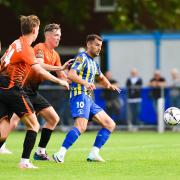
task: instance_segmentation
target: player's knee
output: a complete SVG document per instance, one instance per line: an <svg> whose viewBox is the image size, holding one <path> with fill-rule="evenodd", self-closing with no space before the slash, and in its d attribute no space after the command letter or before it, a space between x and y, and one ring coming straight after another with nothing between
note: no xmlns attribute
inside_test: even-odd
<svg viewBox="0 0 180 180"><path fill-rule="evenodd" d="M52 118L51 120L47 122L46 126L48 127L46 128L54 129L57 125L60 120L59 116Z"/></svg>
<svg viewBox="0 0 180 180"><path fill-rule="evenodd" d="M86 126L79 126L77 127L81 134L85 132L87 128Z"/></svg>
<svg viewBox="0 0 180 180"><path fill-rule="evenodd" d="M18 126L18 122L12 122L14 123L10 123L11 128L12 130L16 128Z"/></svg>
<svg viewBox="0 0 180 180"><path fill-rule="evenodd" d="M40 128L39 122L38 124L31 126L30 129L36 132L38 132Z"/></svg>
<svg viewBox="0 0 180 180"><path fill-rule="evenodd" d="M38 132L40 128L40 124L37 122L32 122L34 123L30 123L26 124L26 126L28 130L32 130L36 132Z"/></svg>
<svg viewBox="0 0 180 180"><path fill-rule="evenodd" d="M113 120L111 123L111 132L114 131L114 130L116 126L116 124Z"/></svg>
<svg viewBox="0 0 180 180"><path fill-rule="evenodd" d="M40 128L39 122L38 121L35 115L36 114L31 114L33 115L25 116L23 117L23 121L25 125L28 130L32 130L36 132L38 132Z"/></svg>
<svg viewBox="0 0 180 180"><path fill-rule="evenodd" d="M57 117L53 118L53 125L55 126L59 123L60 119L58 115Z"/></svg>
<svg viewBox="0 0 180 180"><path fill-rule="evenodd" d="M37 122L36 122L33 127L34 129L33 130L37 132L38 132L40 128L40 124Z"/></svg>
<svg viewBox="0 0 180 180"><path fill-rule="evenodd" d="M86 127L82 127L81 129L81 133L84 133L86 131Z"/></svg>
<svg viewBox="0 0 180 180"><path fill-rule="evenodd" d="M115 122L113 120L109 122L105 125L105 129L106 128L110 131L112 132L112 130L113 132L116 126Z"/></svg>

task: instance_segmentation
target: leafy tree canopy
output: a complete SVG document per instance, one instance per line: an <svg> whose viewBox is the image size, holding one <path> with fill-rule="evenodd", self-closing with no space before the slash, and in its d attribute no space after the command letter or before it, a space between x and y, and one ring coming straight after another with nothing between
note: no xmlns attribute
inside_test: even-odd
<svg viewBox="0 0 180 180"><path fill-rule="evenodd" d="M180 1L178 0L115 0L116 6L115 12L114 12L108 16L109 19L114 28L115 31L125 31L144 30L157 30L155 29L162 30L180 30Z"/></svg>

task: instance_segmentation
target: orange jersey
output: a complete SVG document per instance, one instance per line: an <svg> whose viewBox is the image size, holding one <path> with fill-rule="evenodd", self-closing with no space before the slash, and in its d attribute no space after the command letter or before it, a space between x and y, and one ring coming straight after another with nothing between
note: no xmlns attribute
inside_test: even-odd
<svg viewBox="0 0 180 180"><path fill-rule="evenodd" d="M0 87L6 88L10 88L14 86L14 85L23 86L23 84L25 81L30 71L32 65L37 63L33 49L25 40L23 37L20 37L20 38L16 40L10 45L8 49L3 56L1 61L3 65L1 74L0 75Z"/></svg>
<svg viewBox="0 0 180 180"><path fill-rule="evenodd" d="M43 63L54 66L61 66L61 63L59 55L53 48L53 50L49 50L45 43L38 43L34 48L34 50L36 58L42 58L44 60ZM25 87L26 89L35 91L37 90L40 83L44 80L43 77L42 77L36 73L35 73L32 71L31 71L25 84Z"/></svg>
<svg viewBox="0 0 180 180"><path fill-rule="evenodd" d="M34 51L37 58L40 57L42 57L44 59L44 63L47 64L55 66L61 66L61 63L59 55L53 48L53 50L49 50L45 43L41 43L37 44L34 48Z"/></svg>

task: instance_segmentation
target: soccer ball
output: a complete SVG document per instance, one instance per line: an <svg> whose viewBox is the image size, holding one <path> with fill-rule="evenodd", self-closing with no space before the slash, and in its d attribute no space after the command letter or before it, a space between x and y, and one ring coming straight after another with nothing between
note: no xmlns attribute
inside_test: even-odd
<svg viewBox="0 0 180 180"><path fill-rule="evenodd" d="M172 125L176 125L180 123L180 109L175 107L171 107L167 109L164 113L164 121L167 123L165 124Z"/></svg>

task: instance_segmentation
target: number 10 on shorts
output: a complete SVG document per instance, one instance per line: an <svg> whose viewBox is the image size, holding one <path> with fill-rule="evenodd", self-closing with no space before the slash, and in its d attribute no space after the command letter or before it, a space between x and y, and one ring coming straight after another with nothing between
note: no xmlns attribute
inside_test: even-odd
<svg viewBox="0 0 180 180"><path fill-rule="evenodd" d="M84 102L82 101L78 102L76 102L77 106L77 108L83 108L84 106Z"/></svg>

